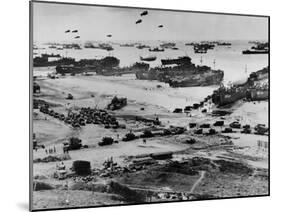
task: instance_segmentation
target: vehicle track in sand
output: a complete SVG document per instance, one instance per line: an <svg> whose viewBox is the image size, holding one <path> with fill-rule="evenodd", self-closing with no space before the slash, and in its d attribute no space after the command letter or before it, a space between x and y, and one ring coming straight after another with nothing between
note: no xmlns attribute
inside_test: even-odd
<svg viewBox="0 0 281 212"><path fill-rule="evenodd" d="M189 192L189 193L193 193L198 184L201 182L205 175L206 171L201 171L200 174L201 174L197 181L195 182Z"/></svg>

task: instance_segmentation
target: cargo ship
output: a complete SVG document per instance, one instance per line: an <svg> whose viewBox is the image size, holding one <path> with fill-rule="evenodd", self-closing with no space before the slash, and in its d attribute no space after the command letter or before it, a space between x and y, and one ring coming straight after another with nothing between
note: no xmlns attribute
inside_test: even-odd
<svg viewBox="0 0 281 212"><path fill-rule="evenodd" d="M164 43L160 44L160 47L163 48L168 48L166 49L170 48L173 48L177 45L175 43L169 42L168 43Z"/></svg>
<svg viewBox="0 0 281 212"><path fill-rule="evenodd" d="M58 54L43 54L40 56L36 56L33 60L33 66L35 67L39 67L56 66L62 64L71 64L75 62L75 60L74 58L70 58L62 57Z"/></svg>
<svg viewBox="0 0 281 212"><path fill-rule="evenodd" d="M111 51L115 49L109 44L105 43L101 43L95 46L93 43L88 42L88 43L85 44L84 47L85 48L101 49L109 51Z"/></svg>
<svg viewBox="0 0 281 212"><path fill-rule="evenodd" d="M202 54L207 53L208 50L213 49L214 49L215 45L211 43L199 43L201 44L197 44L193 45L194 53L198 53Z"/></svg>
<svg viewBox="0 0 281 212"><path fill-rule="evenodd" d="M145 45L140 44L135 47L139 49L150 48L150 46L146 45Z"/></svg>
<svg viewBox="0 0 281 212"><path fill-rule="evenodd" d="M146 70L140 70L136 72L136 78L142 80L156 80L167 83L172 87L181 87L202 86L215 85L220 84L224 76L224 72L220 70L213 70L207 66L197 66L191 62L191 58L187 56L181 57L174 59L165 59L161 60L162 66L160 67L151 68Z"/></svg>

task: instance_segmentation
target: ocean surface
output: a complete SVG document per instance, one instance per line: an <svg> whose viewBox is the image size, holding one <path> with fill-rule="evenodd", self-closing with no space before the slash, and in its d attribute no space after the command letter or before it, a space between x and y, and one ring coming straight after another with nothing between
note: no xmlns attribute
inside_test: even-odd
<svg viewBox="0 0 281 212"><path fill-rule="evenodd" d="M179 49L177 50L167 49L163 52L149 52L147 48L143 49L138 49L135 47L120 47L120 45L116 43L111 44L115 50L109 52L99 49L89 49L83 48L80 50L69 49L59 50L48 48L48 45L36 45L39 47L44 47L46 48L33 51L39 55L42 53L50 53L59 54L63 56L72 57L78 60L81 59L85 59L102 58L106 56L114 56L120 59L120 66L128 66L140 61L140 56L149 56L153 55L158 58L154 61L149 63L152 68L161 64L161 59L172 58L176 58L179 56L187 56L191 57L193 63L200 65L207 65L213 68L223 70L225 74L225 82L233 82L245 80L250 73L261 69L264 67L268 66L268 55L264 54L258 55L243 55L242 50L248 49L254 44L249 44L248 41L229 41L233 44L230 46L216 46L213 50L209 50L207 54L194 54L192 46L185 46L186 41L176 41L176 45ZM160 41L140 41L140 43L149 45L153 47L159 46Z"/></svg>
<svg viewBox="0 0 281 212"><path fill-rule="evenodd" d="M225 84L245 81L251 72L256 71L268 66L268 54L254 55L243 55L241 50L249 49L252 45L245 41L229 41L233 44L230 46L216 46L213 50L209 50L207 54L194 54L192 46L185 46L185 41L179 41L175 44L179 49L177 50L167 49L163 52L149 52L148 49L138 49L135 47L121 47L116 43L111 44L115 50L109 52L99 49L91 49L71 50L73 49L61 50L51 49L46 45L36 45L39 47L45 47L45 49L33 50L39 55L42 53L52 53L75 58L76 60L83 59L102 58L106 56L114 56L120 59L120 67L129 66L136 62L140 62L140 56L148 56L153 55L157 57L157 60L149 63L152 68L161 64L161 59L171 58L175 58L186 55L191 57L193 63L200 65L207 65L215 69L219 69L224 71L224 82ZM82 81L74 78L68 81L74 84L81 83L86 83L80 86L89 86L90 91L108 94L126 96L135 101L153 104L164 107L170 110L176 107L182 107L200 101L205 97L213 92L218 86L197 87L177 88L171 88L167 85L156 81L137 80L133 74L116 77L92 76L92 84L90 77L87 81ZM34 68L34 75L45 75L49 72L53 72L55 68ZM139 42L155 47L161 43L160 41L148 42ZM155 89L158 84L162 85L162 89Z"/></svg>

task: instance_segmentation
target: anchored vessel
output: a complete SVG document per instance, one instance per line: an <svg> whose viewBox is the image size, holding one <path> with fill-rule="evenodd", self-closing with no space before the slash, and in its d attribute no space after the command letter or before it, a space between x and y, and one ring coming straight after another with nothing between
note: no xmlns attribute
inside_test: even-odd
<svg viewBox="0 0 281 212"><path fill-rule="evenodd" d="M242 51L242 54L268 54L269 52L269 50L246 50Z"/></svg>
<svg viewBox="0 0 281 212"><path fill-rule="evenodd" d="M269 45L266 41L266 43L262 43L258 42L254 44L256 44L256 45L251 47L251 50L247 49L249 50L246 50L242 51L242 54L269 54Z"/></svg>
<svg viewBox="0 0 281 212"><path fill-rule="evenodd" d="M161 48L165 48L169 49L170 47L170 49L176 47L176 44L171 42L166 43L160 44L160 46Z"/></svg>

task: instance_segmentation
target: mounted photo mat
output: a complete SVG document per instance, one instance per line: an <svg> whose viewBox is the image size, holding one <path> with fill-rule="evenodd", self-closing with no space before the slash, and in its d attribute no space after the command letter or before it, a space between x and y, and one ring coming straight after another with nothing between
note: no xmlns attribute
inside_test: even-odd
<svg viewBox="0 0 281 212"><path fill-rule="evenodd" d="M34 211L174 202L264 196L269 196L269 104L270 100L269 35L269 16L161 9L50 2L30 1L30 210Z"/></svg>

